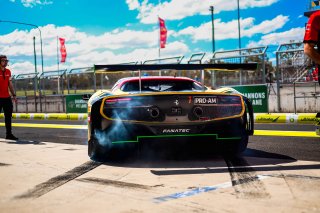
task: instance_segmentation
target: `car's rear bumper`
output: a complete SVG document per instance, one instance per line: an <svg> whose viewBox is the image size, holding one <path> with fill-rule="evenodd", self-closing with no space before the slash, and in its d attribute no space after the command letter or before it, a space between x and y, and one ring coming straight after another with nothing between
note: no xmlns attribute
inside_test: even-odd
<svg viewBox="0 0 320 213"><path fill-rule="evenodd" d="M181 125L177 124L165 125L148 125L138 124L120 123L116 123L107 129L91 136L101 140L110 140L107 142L114 145L145 142L146 141L157 141L155 142L168 141L184 142L205 141L219 142L234 140L240 140L246 132L242 118L232 118L232 119L213 121L198 125L189 124Z"/></svg>

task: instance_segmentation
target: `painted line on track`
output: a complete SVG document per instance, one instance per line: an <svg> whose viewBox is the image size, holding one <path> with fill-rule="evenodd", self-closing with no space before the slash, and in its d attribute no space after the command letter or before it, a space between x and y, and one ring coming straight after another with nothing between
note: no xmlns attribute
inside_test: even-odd
<svg viewBox="0 0 320 213"><path fill-rule="evenodd" d="M195 189L182 192L175 193L168 195L163 196L154 198L154 203L162 203L167 201L174 200L187 197L194 196L205 192L214 191L221 189L229 188L233 186L232 182L226 182L224 183L211 186L203 187L199 187ZM256 178L258 180L262 180L268 178L267 176L261 175L257 175ZM255 179L253 180L245 180L248 181L255 181ZM242 183L237 183L240 184Z"/></svg>
<svg viewBox="0 0 320 213"><path fill-rule="evenodd" d="M316 132L314 131L287 131L269 130L254 130L254 136L276 136L293 137L320 137L320 136L316 135Z"/></svg>
<svg viewBox="0 0 320 213"><path fill-rule="evenodd" d="M268 130L254 130L254 136L272 136L293 137L320 137L320 136L317 135L315 131L288 131ZM83 129L83 130L87 129L87 125L78 125L58 124L47 124L27 123L12 123L13 128L14 127L19 127L38 128L42 128L63 129ZM5 126L5 124L0 122L0 126Z"/></svg>

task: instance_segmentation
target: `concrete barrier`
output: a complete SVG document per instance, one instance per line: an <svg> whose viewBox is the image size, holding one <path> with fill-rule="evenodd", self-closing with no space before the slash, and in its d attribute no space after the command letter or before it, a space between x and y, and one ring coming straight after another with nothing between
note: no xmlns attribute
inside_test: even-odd
<svg viewBox="0 0 320 213"><path fill-rule="evenodd" d="M300 113L296 114L292 113L269 113L271 114L265 113L255 113L254 116L255 123L291 123L310 124L315 124L318 120L319 122L319 118L316 118L316 113Z"/></svg>
<svg viewBox="0 0 320 213"><path fill-rule="evenodd" d="M88 117L86 113L78 113L80 114L74 113L68 113L70 114L62 113L13 113L13 119L23 119L42 120L87 120ZM2 112L0 115L0 119L3 118L4 118L4 114Z"/></svg>
<svg viewBox="0 0 320 213"><path fill-rule="evenodd" d="M255 113L254 115L254 119L255 123L291 123L310 124L314 124L318 121L319 123L320 119L320 118L316 118L316 113L300 113L296 114L290 113ZM64 113L14 113L13 115L13 119L22 119L45 120L87 120L88 117L86 113L68 113L70 114ZM5 117L4 116L2 112L0 115L0 119Z"/></svg>

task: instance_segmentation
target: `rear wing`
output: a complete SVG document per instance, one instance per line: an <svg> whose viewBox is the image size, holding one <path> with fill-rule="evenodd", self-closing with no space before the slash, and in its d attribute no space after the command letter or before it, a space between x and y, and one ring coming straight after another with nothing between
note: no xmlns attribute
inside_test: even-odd
<svg viewBox="0 0 320 213"><path fill-rule="evenodd" d="M161 70L210 70L227 71L248 70L256 70L257 68L257 63L248 63L244 64L141 64L135 65L121 64L99 65L94 65L94 68L96 72L104 72L102 71L110 72L115 71L113 72L126 71L140 71Z"/></svg>
<svg viewBox="0 0 320 213"><path fill-rule="evenodd" d="M157 71L166 70L189 71L196 70L201 71L201 82L204 90L204 71L228 71L251 70L257 70L257 63L230 63L228 64L120 64L94 65L95 73L112 72L135 71L139 71L139 77L140 93L141 91L141 71Z"/></svg>

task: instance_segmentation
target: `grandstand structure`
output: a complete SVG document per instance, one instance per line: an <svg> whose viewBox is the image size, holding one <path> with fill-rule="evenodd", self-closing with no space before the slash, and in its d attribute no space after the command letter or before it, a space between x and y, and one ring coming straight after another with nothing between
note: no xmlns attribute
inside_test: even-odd
<svg viewBox="0 0 320 213"><path fill-rule="evenodd" d="M318 80L317 74L318 70L316 70L314 64L304 53L303 46L303 42L292 42L290 43L282 44L278 46L276 53L276 58L277 66L276 64L277 76L278 84L290 84L300 82L310 82ZM320 0L307 0L306 11L303 16L309 17L315 11L320 10Z"/></svg>
<svg viewBox="0 0 320 213"><path fill-rule="evenodd" d="M294 82L303 82L307 80L306 77L308 73L313 67L312 61L304 54L303 43L299 42L297 43L292 43L284 44L280 44L276 52L276 58L277 66L276 64L277 74L277 80L282 84L290 84Z"/></svg>

